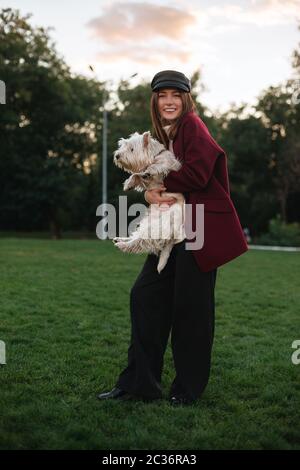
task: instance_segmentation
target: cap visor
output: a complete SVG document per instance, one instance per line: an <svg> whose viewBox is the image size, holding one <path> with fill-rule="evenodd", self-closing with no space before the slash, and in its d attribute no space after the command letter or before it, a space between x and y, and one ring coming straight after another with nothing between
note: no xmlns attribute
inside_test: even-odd
<svg viewBox="0 0 300 470"><path fill-rule="evenodd" d="M168 81L162 81L164 82L159 82L154 86L153 91L157 91L158 89L165 88L174 88L179 89L185 91L189 91L187 87L184 84L180 85L176 82Z"/></svg>

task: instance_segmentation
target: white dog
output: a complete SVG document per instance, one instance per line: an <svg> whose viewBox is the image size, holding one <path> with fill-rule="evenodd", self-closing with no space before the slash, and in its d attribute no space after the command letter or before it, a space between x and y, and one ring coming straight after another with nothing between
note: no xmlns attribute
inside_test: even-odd
<svg viewBox="0 0 300 470"><path fill-rule="evenodd" d="M175 193L165 192L165 197L174 197L178 201L170 206L166 203L161 205L155 204L150 205L136 230L128 237L116 237L112 240L118 248L125 252L140 253L153 253L160 257L157 268L159 274L166 264L173 246L186 238L184 227L185 211L185 199L182 193ZM119 148L114 153L114 163L119 167L132 174L123 184L124 190L134 189L138 191L157 188L163 182L163 178L172 170L179 171L181 164L172 152L168 150L158 141L152 137L149 130L141 135L137 132L131 134L128 139L121 138L118 142Z"/></svg>

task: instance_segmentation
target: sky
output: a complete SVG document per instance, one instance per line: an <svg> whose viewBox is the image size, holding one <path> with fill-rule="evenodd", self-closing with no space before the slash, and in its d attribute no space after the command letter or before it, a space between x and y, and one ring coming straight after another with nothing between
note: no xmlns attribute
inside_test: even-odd
<svg viewBox="0 0 300 470"><path fill-rule="evenodd" d="M224 112L233 105L247 103L254 105L260 93L271 85L275 86L292 76L291 55L300 42L300 0L151 0L143 2L136 0L86 0L82 2L74 0L0 0L0 8L18 8L22 14L33 13L29 21L34 26L53 27L49 32L58 52L75 73L92 76L88 65L92 65L99 80L108 80L112 87L121 79L126 79L137 73L130 81L134 86L142 80L150 81L157 72L168 69L182 71L189 79L195 71L199 71L206 90L199 95L201 102L213 112Z"/></svg>

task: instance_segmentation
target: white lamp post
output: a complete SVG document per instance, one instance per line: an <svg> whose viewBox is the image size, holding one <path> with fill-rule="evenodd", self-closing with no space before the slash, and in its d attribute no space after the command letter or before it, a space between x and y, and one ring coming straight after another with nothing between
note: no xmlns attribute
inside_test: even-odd
<svg viewBox="0 0 300 470"><path fill-rule="evenodd" d="M102 204L107 204L107 126L107 116L106 103L109 97L109 92L104 88L103 99L103 117L102 140ZM103 231L101 239L107 238L107 233L105 232L103 226ZM94 73L94 77L96 78L95 72L93 66L89 65L90 70ZM128 78L130 79L134 77L138 74L136 72Z"/></svg>

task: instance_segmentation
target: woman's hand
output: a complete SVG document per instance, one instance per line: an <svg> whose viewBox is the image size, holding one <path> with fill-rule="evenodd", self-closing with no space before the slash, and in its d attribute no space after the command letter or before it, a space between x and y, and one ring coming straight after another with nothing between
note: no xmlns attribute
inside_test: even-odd
<svg viewBox="0 0 300 470"><path fill-rule="evenodd" d="M146 190L144 194L144 197L146 201L150 204L158 204L167 203L169 206L173 204L177 201L177 199L172 197L163 197L161 196L161 192L166 190L166 188L162 185L159 186L161 187L150 190Z"/></svg>

